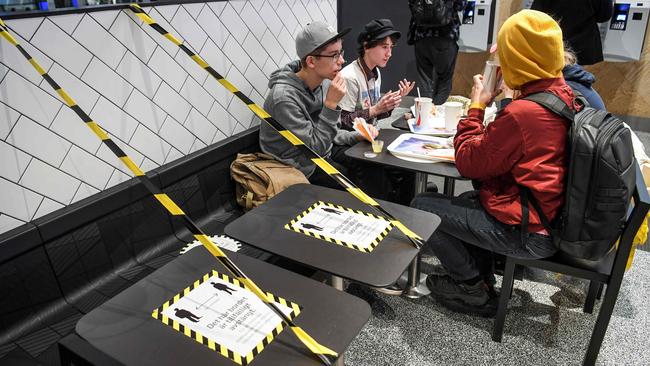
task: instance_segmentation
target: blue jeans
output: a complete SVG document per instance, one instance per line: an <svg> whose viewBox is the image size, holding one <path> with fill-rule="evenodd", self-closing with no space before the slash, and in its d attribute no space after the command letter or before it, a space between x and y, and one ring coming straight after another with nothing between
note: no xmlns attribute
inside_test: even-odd
<svg viewBox="0 0 650 366"><path fill-rule="evenodd" d="M514 257L537 259L551 256L557 251L550 236L533 233L526 233L526 243L522 244L519 225L508 225L501 222L486 212L478 200L475 192L468 192L458 197L450 197L435 193L424 193L415 197L411 203L412 207L431 212L441 217L441 224L431 237L427 243L449 273L452 278L459 281L471 279L480 276L490 276L492 272L492 252Z"/></svg>

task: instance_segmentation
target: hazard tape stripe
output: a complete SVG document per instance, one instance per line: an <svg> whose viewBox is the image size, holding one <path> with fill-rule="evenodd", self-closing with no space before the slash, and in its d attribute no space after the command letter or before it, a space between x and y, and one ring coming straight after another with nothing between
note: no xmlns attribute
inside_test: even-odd
<svg viewBox="0 0 650 366"><path fill-rule="evenodd" d="M247 105L249 109L273 128L306 156L310 157L313 162L326 173L357 198L363 202L371 206L383 215L389 218L394 222L400 222L383 208L373 199L367 195L357 187L351 181L317 153L308 146L290 131L285 128L261 107L257 105L214 69L204 60L182 43L156 22L137 4L130 4L129 7L134 14L159 33L179 47L185 53L201 67L205 70L229 91L236 96ZM413 244L416 248L420 248L422 244L422 238L409 229L404 224L394 225L399 228Z"/></svg>
<svg viewBox="0 0 650 366"><path fill-rule="evenodd" d="M61 96L66 95L62 99L102 141L129 169L161 204L166 209L174 216L182 218L182 221L190 231L235 277L245 279L253 287L248 289L258 295L262 294L261 299L285 322L290 326L298 338L327 365L333 364L332 357L337 357L337 353L319 344L305 332L294 324L274 303L269 303L263 293L221 250L208 236L204 234L192 220L165 194L147 177L144 173L110 138L97 123L93 121L59 85L50 77L40 65L16 40L9 32L4 22L0 18L0 35L17 48L28 61L57 92Z"/></svg>
<svg viewBox="0 0 650 366"><path fill-rule="evenodd" d="M161 321L166 325L187 336L240 365L244 366L248 364L285 329L284 323L281 323L256 345L254 349L246 355L239 354L212 340L174 320L167 317L162 314L164 310L180 300L183 297L213 276L243 289L247 289L246 285L241 281L219 272L214 270L203 275L201 279L197 280L157 308L152 311L152 317ZM266 291L265 297L271 302L283 305L291 309L287 317L293 320L299 315L302 309L298 304Z"/></svg>

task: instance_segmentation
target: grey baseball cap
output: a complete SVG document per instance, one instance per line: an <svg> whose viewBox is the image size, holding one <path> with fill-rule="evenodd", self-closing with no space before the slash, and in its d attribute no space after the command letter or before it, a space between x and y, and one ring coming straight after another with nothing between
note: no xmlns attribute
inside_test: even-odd
<svg viewBox="0 0 650 366"><path fill-rule="evenodd" d="M296 38L296 51L299 58L301 59L310 54L314 51L322 46L345 36L352 28L347 28L337 33L335 29L324 22L316 21L306 25Z"/></svg>

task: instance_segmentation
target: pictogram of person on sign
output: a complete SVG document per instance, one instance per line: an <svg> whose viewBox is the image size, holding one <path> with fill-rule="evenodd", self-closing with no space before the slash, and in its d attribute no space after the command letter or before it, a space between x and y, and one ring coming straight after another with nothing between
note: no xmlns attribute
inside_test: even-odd
<svg viewBox="0 0 650 366"><path fill-rule="evenodd" d="M201 318L187 310L183 309L174 308L175 313L173 314L177 317L181 319L187 319L193 322L197 323Z"/></svg>
<svg viewBox="0 0 650 366"><path fill-rule="evenodd" d="M211 282L211 283L215 289L225 292L230 295L233 292L237 290L232 288L231 288L226 285L226 284Z"/></svg>

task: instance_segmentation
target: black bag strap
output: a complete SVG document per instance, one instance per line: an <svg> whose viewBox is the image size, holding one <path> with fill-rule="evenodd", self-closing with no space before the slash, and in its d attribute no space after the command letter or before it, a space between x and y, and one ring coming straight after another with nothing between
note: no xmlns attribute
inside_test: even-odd
<svg viewBox="0 0 650 366"><path fill-rule="evenodd" d="M530 202L537 213L543 225L551 236L554 236L555 232L548 219L542 210L539 204L530 191L527 187L519 185L520 193L520 200L522 208L521 238L522 243L525 247L526 241L526 237L529 220L529 211L528 202Z"/></svg>
<svg viewBox="0 0 650 366"><path fill-rule="evenodd" d="M575 113L561 98L554 94L549 92L539 92L528 95L521 99L529 100L537 103L545 107L551 111L569 120L570 121L574 121ZM577 99L581 101L580 94Z"/></svg>

